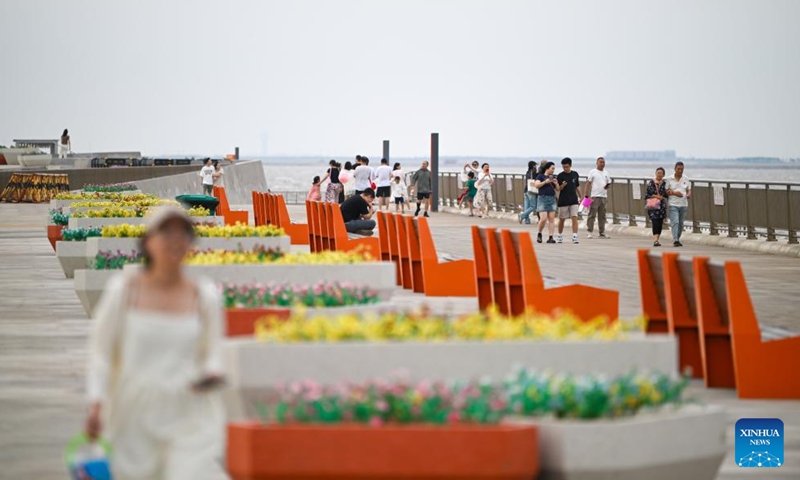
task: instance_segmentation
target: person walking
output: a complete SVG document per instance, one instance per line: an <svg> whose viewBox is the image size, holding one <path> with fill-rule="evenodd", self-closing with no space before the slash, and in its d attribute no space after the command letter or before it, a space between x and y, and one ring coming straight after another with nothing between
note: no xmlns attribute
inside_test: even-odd
<svg viewBox="0 0 800 480"><path fill-rule="evenodd" d="M195 238L193 223L182 208L168 206L155 209L148 218L148 227L139 245L144 257L143 268L119 273L109 281L95 311L89 345L87 387L90 406L85 425L85 433L91 440L104 436L114 446L111 460L115 479L124 480L142 479L163 480L200 478L207 479L228 479L219 462L223 454L226 421L220 388L224 384L222 354L223 316L222 297L216 284L209 279L189 277L181 265Z"/></svg>
<svg viewBox="0 0 800 480"><path fill-rule="evenodd" d="M674 175L666 181L666 190L669 200L668 204L669 212L670 226L672 234L674 247L682 247L680 240L683 232L685 216L689 206L689 199L691 196L691 182L683 175L684 169L684 163L680 161L675 164Z"/></svg>
<svg viewBox="0 0 800 480"><path fill-rule="evenodd" d="M201 185L203 194L210 196L213 194L214 178L215 169L212 165L212 161L210 158L206 158L204 165L201 169L199 175L201 178Z"/></svg>
<svg viewBox="0 0 800 480"><path fill-rule="evenodd" d="M67 155L71 150L71 139L69 134L68 129L64 129L64 130L60 139L58 151L59 158L63 159L67 157Z"/></svg>
<svg viewBox="0 0 800 480"><path fill-rule="evenodd" d="M321 181L319 176L315 176L312 181L312 185L309 190L306 200L309 201L321 201Z"/></svg>
<svg viewBox="0 0 800 480"><path fill-rule="evenodd" d="M404 214L406 209L406 199L407 191L404 185L400 176L394 176L392 183L392 196L394 200L395 208L396 213L400 214Z"/></svg>
<svg viewBox="0 0 800 480"><path fill-rule="evenodd" d="M214 172L212 176L213 180L215 186L222 187L223 185L223 179L224 171L219 161L214 161L212 165L214 168Z"/></svg>
<svg viewBox="0 0 800 480"><path fill-rule="evenodd" d="M371 189L371 185L374 178L374 173L371 167L367 166L369 162L368 158L359 156L357 160L357 165L354 171L353 175L355 179L355 194L359 195L368 189Z"/></svg>
<svg viewBox="0 0 800 480"><path fill-rule="evenodd" d="M611 185L611 179L605 170L605 159L599 156L596 162L596 168L591 170L588 175L583 194L590 197L591 203L589 214L587 221L587 238L593 238L594 223L596 218L599 228L599 238L604 239L610 238L605 234L606 218L606 208L607 192Z"/></svg>
<svg viewBox="0 0 800 480"><path fill-rule="evenodd" d="M388 212L389 208L390 199L392 195L392 182L393 176L391 167L389 167L387 158L381 158L381 164L375 171L374 175L377 188L376 192L376 196L378 200L378 206L379 210L385 208Z"/></svg>
<svg viewBox="0 0 800 480"><path fill-rule="evenodd" d="M645 200L647 213L651 221L654 242L653 247L660 247L660 236L662 232L664 218L666 217L667 207L667 188L664 180L665 174L665 169L661 167L657 167L655 174L655 178L650 180L647 185Z"/></svg>
<svg viewBox="0 0 800 480"><path fill-rule="evenodd" d="M329 167L324 177L320 180L320 184L328 180L328 184L325 193L325 202L339 203L340 197L343 187L339 179L340 167L339 163L333 159L329 161Z"/></svg>
<svg viewBox="0 0 800 480"><path fill-rule="evenodd" d="M465 200L469 207L469 216L474 218L474 201L478 191L476 187L476 180L474 172L469 171L467 175Z"/></svg>
<svg viewBox="0 0 800 480"><path fill-rule="evenodd" d="M420 168L412 175L411 182L415 190L417 202L417 207L414 216L418 216L422 206L425 207L423 215L425 217L429 217L428 211L429 212L431 204L432 182L432 176L430 170L428 170L429 162L427 161L423 161Z"/></svg>
<svg viewBox="0 0 800 480"><path fill-rule="evenodd" d="M528 161L528 168L525 174L523 206L523 211L519 216L519 223L530 224L530 214L536 211L537 207L537 191L533 188L537 175L537 162L533 161Z"/></svg>
<svg viewBox="0 0 800 480"><path fill-rule="evenodd" d="M542 234L545 224L548 224L549 237L546 243L556 243L553 237L555 228L555 217L557 208L556 197L556 193L559 189L559 185L555 173L555 164L548 161L542 165L536 179L535 185L539 192L537 202L537 208L540 213L540 218L538 226L537 242L542 244Z"/></svg>
<svg viewBox="0 0 800 480"><path fill-rule="evenodd" d="M578 172L572 169L572 159L568 157L561 160L562 170L556 177L557 180L559 193L557 202L559 219L558 228L557 243L563 243L563 232L565 221L571 218L572 236L572 240L573 244L578 244L578 213L580 201L580 181Z"/></svg>
<svg viewBox="0 0 800 480"><path fill-rule="evenodd" d="M345 162L343 170L340 170L339 179L343 186L343 191L340 195L340 204L344 202L344 200L355 193L355 180L353 175L355 166L350 162L350 161Z"/></svg>
<svg viewBox="0 0 800 480"><path fill-rule="evenodd" d="M490 166L487 162L481 165L481 171L475 184L477 190L477 194L475 202L477 204L480 218L487 217L488 219L490 209L492 208L493 200L492 191L492 187L494 183L494 178L490 172Z"/></svg>
<svg viewBox="0 0 800 480"><path fill-rule="evenodd" d="M340 208L347 232L371 236L376 226L376 222L370 218L374 215L373 204L375 197L375 192L369 187L359 194L354 195L345 200Z"/></svg>

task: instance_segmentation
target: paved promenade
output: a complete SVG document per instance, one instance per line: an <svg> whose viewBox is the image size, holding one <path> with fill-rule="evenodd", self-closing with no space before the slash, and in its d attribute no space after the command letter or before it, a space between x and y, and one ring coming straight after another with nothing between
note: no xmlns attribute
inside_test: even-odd
<svg viewBox="0 0 800 480"><path fill-rule="evenodd" d="M67 440L81 428L84 410L84 366L89 322L74 292L72 280L65 278L45 235L47 205L0 205L0 380L0 480L13 479L59 480L67 477L61 456ZM609 240L587 240L583 234L580 245L565 244L536 246L543 271L560 283L581 282L620 290L623 316L633 316L639 313L635 249L650 244L639 237L616 237ZM742 261L762 325L800 331L800 321L794 313L793 301L800 278L800 259L794 259L706 246L687 246L681 252L687 255L707 255L717 260L736 259ZM733 464L733 427L727 432L731 452L721 468L719 479L758 478L800 478L800 401L740 401L731 390L708 391L694 384L689 394L708 402L728 406L731 425L740 417L778 416L786 423L786 466L772 471L739 469ZM438 251L465 257L472 257L469 227L474 219L450 214L433 214L431 223ZM440 305L451 304L467 310L474 308L475 300L444 299L434 301ZM481 220L482 224L502 227L521 228L518 224L502 220ZM302 221L304 217L301 207L289 207L294 220ZM424 302L422 297L402 293L403 301Z"/></svg>

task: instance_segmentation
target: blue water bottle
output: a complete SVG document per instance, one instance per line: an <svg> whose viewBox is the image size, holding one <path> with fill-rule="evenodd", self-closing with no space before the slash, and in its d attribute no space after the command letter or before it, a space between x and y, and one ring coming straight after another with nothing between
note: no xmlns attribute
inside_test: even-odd
<svg viewBox="0 0 800 480"><path fill-rule="evenodd" d="M111 446L106 440L100 439L94 441L90 440L85 433L81 433L72 439L68 444L65 453L67 465L73 480L112 480L109 458L111 454Z"/></svg>

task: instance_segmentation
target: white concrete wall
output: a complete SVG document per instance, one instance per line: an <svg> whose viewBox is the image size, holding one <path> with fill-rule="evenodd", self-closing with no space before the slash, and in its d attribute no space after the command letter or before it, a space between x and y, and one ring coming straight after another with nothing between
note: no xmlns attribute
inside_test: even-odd
<svg viewBox="0 0 800 480"><path fill-rule="evenodd" d="M223 180L228 200L231 205L238 205L251 204L251 191L267 191L267 184L262 163L258 161L243 161L223 167L224 175ZM160 197L174 199L177 195L188 194L202 194L201 180L198 174L201 167L198 167L197 172L186 173L145 180L134 181L142 192L156 195Z"/></svg>

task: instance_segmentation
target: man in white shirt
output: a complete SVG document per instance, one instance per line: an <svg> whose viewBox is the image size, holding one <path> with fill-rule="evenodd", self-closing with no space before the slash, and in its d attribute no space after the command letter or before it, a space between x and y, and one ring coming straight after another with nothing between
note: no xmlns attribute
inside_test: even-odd
<svg viewBox="0 0 800 480"><path fill-rule="evenodd" d="M597 219L599 232L599 238L605 239L609 237L605 234L606 214L606 205L608 190L611 185L611 179L605 170L605 159L599 156L596 162L596 168L591 170L588 175L584 188L583 197L590 197L592 201L587 222L587 238L593 238L593 232L595 219Z"/></svg>
<svg viewBox="0 0 800 480"><path fill-rule="evenodd" d="M381 165L374 171L375 182L377 187L376 192L376 196L378 200L378 206L379 210L385 206L388 212L390 198L392 194L392 169L389 167L387 158L381 158Z"/></svg>
<svg viewBox="0 0 800 480"><path fill-rule="evenodd" d="M683 175L684 167L684 163L679 161L675 165L674 175L666 180L666 191L668 198L668 210L670 222L670 226L674 242L673 246L678 247L682 247L680 240L683 230L685 217L689 204L688 200L691 196L691 182Z"/></svg>
<svg viewBox="0 0 800 480"><path fill-rule="evenodd" d="M201 182L202 190L205 195L212 195L213 191L214 181L214 176L215 170L212 165L212 161L210 158L206 158L204 166L200 169L199 175L201 178Z"/></svg>
<svg viewBox="0 0 800 480"><path fill-rule="evenodd" d="M371 183L374 177L374 173L371 167L368 166L369 160L365 157L361 157L360 162L354 171L353 176L355 180L355 194L360 195L365 191L371 187Z"/></svg>

